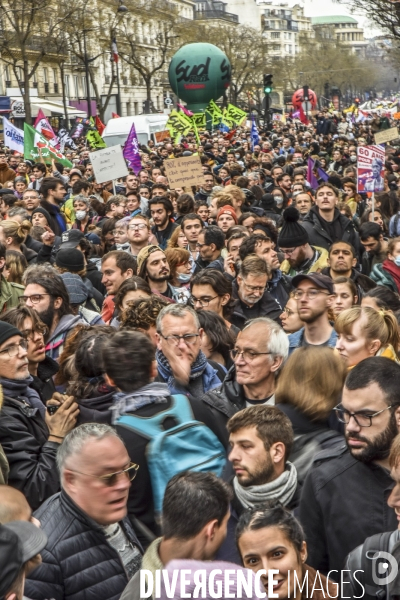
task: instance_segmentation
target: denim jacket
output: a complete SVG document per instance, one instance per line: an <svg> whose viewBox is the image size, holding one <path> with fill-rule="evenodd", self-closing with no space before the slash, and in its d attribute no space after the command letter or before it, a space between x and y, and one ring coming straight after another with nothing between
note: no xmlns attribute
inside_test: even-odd
<svg viewBox="0 0 400 600"><path fill-rule="evenodd" d="M288 336L289 340L289 355L296 349L302 346L304 335L304 327L298 331ZM333 328L327 345L332 348L335 348L337 339L337 332Z"/></svg>

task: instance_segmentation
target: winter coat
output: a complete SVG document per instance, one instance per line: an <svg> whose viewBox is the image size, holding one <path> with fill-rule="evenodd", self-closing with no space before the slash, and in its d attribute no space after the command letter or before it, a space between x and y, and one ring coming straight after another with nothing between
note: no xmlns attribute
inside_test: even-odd
<svg viewBox="0 0 400 600"><path fill-rule="evenodd" d="M9 466L8 461L3 449L1 445L0 446L0 484L8 484Z"/></svg>
<svg viewBox="0 0 400 600"><path fill-rule="evenodd" d="M325 573L332 569L339 571L344 568L345 559L349 552L362 543L368 537L374 534L397 529L398 524L394 510L387 505L387 499L394 485L388 471L374 463L364 463L354 458L345 445L319 453L315 458L314 463L304 483L298 515L307 540L308 556L307 561L312 567Z"/></svg>
<svg viewBox="0 0 400 600"><path fill-rule="evenodd" d="M369 277L361 273L353 267L350 277L355 284L356 285L359 299L363 297L365 293L376 287L376 283ZM330 276L330 267L327 267L320 272L325 275Z"/></svg>
<svg viewBox="0 0 400 600"><path fill-rule="evenodd" d="M25 287L21 285L16 283L9 282L5 279L3 275L0 275L0 313L4 312L8 310L19 306L19 298L23 295Z"/></svg>
<svg viewBox="0 0 400 600"><path fill-rule="evenodd" d="M104 390L104 394L100 395L100 390L98 393L99 395L89 398L82 398L76 397L76 401L78 404L80 411L77 422L77 426L84 423L94 422L99 423L105 423L111 425L112 414L110 409L113 403L113 396L116 390L103 383Z"/></svg>
<svg viewBox="0 0 400 600"><path fill-rule="evenodd" d="M46 356L44 360L38 364L37 376L33 376L33 381L29 386L36 391L44 404L51 399L56 390L53 380L53 376L58 372L59 366L57 362L48 356Z"/></svg>
<svg viewBox="0 0 400 600"><path fill-rule="evenodd" d="M9 167L7 163L4 163L0 164L0 183L3 185L9 181L14 181L15 177L16 177L16 173L13 169ZM14 193L12 192L14 191L10 190L10 194Z"/></svg>
<svg viewBox="0 0 400 600"><path fill-rule="evenodd" d="M283 308L275 298L271 294L267 289L261 298L257 303L259 310L259 317L268 317L278 322L279 317L283 310ZM247 321L248 320L243 311L240 300L236 305L230 318L230 322L241 330ZM234 280L232 284L233 290L233 298L239 301L237 280Z"/></svg>
<svg viewBox="0 0 400 600"><path fill-rule="evenodd" d="M293 288L291 282L291 277L284 275L280 269L278 269L272 272L273 277L268 283L267 289L273 298L275 298L282 308L286 306L290 293Z"/></svg>
<svg viewBox="0 0 400 600"><path fill-rule="evenodd" d="M45 549L41 552L42 562L29 576L25 584L25 593L31 600L41 600L46 597L56 600L118 600L128 582L127 576L122 562L116 550L107 542L103 528L78 507L66 493L62 492L51 497L34 515L40 520L42 530L46 533L48 540ZM126 518L119 522L129 540L142 552L142 548L128 519Z"/></svg>
<svg viewBox="0 0 400 600"><path fill-rule="evenodd" d="M87 322L83 321L80 315L67 314L61 318L56 328L46 343L46 354L55 360L57 360L62 352L65 341L76 325L81 324L81 323L87 325Z"/></svg>
<svg viewBox="0 0 400 600"><path fill-rule="evenodd" d="M288 336L289 340L289 355L296 349L302 346L304 335L305 329L304 327L297 331L298 332L293 333ZM337 334L335 330L336 329L332 329L331 335L327 344L330 348L335 348L337 339Z"/></svg>
<svg viewBox="0 0 400 600"><path fill-rule="evenodd" d="M324 222L320 220L318 207L313 206L300 224L306 229L309 237L309 243L313 246L319 246L328 250L331 245L337 240L331 238L328 232L324 227ZM353 245L357 253L359 253L359 237L352 222L346 217L340 213L338 209L335 209L335 214L334 221L338 220L338 228L341 232L338 239L342 241L346 241Z"/></svg>
<svg viewBox="0 0 400 600"><path fill-rule="evenodd" d="M5 395L0 415L0 438L3 449L9 463L10 469L8 484L22 491L33 511L37 508L48 498L60 489L58 470L56 464L56 455L60 444L48 441L49 430L37 407L33 408L27 397Z"/></svg>
<svg viewBox="0 0 400 600"><path fill-rule="evenodd" d="M370 279L374 281L377 285L386 287L397 294L398 293L398 289L395 281L391 274L386 270L384 268L382 263L378 263L374 265L370 274Z"/></svg>
<svg viewBox="0 0 400 600"><path fill-rule="evenodd" d="M105 287L102 282L102 273L98 270L96 266L93 262L89 260L86 266L86 276L91 282L94 288L98 290L104 297L106 295L107 291Z"/></svg>

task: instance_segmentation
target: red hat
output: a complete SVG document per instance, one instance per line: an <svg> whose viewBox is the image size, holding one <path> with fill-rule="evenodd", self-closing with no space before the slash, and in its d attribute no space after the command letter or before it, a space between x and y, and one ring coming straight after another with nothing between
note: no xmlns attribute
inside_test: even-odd
<svg viewBox="0 0 400 600"><path fill-rule="evenodd" d="M226 205L219 209L219 210L217 214L217 221L222 214L229 213L233 218L235 222L235 224L238 224L238 219L235 211L233 207L229 205Z"/></svg>

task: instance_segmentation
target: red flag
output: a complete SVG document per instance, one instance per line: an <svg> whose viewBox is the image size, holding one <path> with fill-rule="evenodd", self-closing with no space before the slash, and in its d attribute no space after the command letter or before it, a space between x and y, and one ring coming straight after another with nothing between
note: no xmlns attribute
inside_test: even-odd
<svg viewBox="0 0 400 600"><path fill-rule="evenodd" d="M225 134L224 138L229 140L233 138L236 132L236 129L230 132L226 134Z"/></svg>
<svg viewBox="0 0 400 600"><path fill-rule="evenodd" d="M50 142L53 147L59 147L59 142L58 138L53 130L51 125L41 109L40 109L37 116L34 124L34 128L46 139Z"/></svg>
<svg viewBox="0 0 400 600"><path fill-rule="evenodd" d="M309 121L305 113L304 112L302 105L300 104L299 110L300 114L300 120L303 124L308 125L309 125Z"/></svg>
<svg viewBox="0 0 400 600"><path fill-rule="evenodd" d="M119 55L116 42L116 41L115 37L112 41L112 51L113 61L116 63L118 63L119 59Z"/></svg>
<svg viewBox="0 0 400 600"><path fill-rule="evenodd" d="M105 126L104 124L98 116L96 114L95 120L95 124L98 131L101 136L105 128Z"/></svg>
<svg viewBox="0 0 400 600"><path fill-rule="evenodd" d="M112 118L121 118L119 117L121 116L116 113L112 112Z"/></svg>

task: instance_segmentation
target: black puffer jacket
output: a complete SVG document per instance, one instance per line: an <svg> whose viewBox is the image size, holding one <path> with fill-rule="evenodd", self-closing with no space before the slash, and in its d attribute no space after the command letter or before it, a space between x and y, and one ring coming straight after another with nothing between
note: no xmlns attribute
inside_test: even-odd
<svg viewBox="0 0 400 600"><path fill-rule="evenodd" d="M45 358L38 366L37 376L33 376L33 381L30 385L39 395L44 405L51 398L56 391L53 379L53 376L59 371L59 365L53 358L46 356Z"/></svg>
<svg viewBox="0 0 400 600"><path fill-rule="evenodd" d="M309 237L309 243L313 246L324 247L327 251L333 242L340 240L345 241L353 245L358 255L360 254L360 249L359 236L355 229L354 224L346 217L340 213L338 209L335 209L335 213L334 222L336 222L337 233L337 240L332 238L324 226L324 221L320 219L319 214L318 207L313 206L300 224L306 229Z"/></svg>
<svg viewBox="0 0 400 600"><path fill-rule="evenodd" d="M124 567L116 551L107 541L102 527L94 521L78 507L63 490L49 499L34 515L41 521L41 527L48 537L46 548L42 552L42 564L31 573L25 584L25 594L33 600L42 600L47 597L56 600L118 600L128 582ZM142 553L142 548L128 519L125 518L120 524L128 538Z"/></svg>

